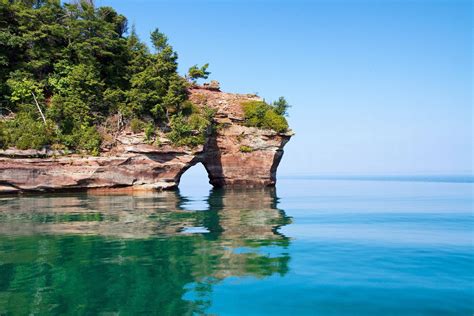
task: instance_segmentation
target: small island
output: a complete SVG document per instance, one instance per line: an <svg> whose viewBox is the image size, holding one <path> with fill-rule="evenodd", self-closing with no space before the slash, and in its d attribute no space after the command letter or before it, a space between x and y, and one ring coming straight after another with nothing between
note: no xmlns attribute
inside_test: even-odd
<svg viewBox="0 0 474 316"><path fill-rule="evenodd" d="M175 189L183 173L197 163L203 163L212 186L274 186L276 179L276 171L283 154L283 148L293 134L285 118L289 105L283 97L269 104L255 94L235 94L222 92L217 81L199 85L196 80L209 78L208 65L190 67L185 77L178 74L177 54L164 34L157 29L151 33L152 50L140 41L133 28L128 32L127 19L109 7L95 8L86 1L74 4L49 1L36 8L17 3L2 7L2 16L8 20L9 26L4 32L0 60L3 64L0 77L0 193L123 188L132 189Z"/></svg>

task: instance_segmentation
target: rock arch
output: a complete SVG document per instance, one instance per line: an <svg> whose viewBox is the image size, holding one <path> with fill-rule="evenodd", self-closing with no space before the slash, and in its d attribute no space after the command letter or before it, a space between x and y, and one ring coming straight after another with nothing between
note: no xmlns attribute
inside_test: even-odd
<svg viewBox="0 0 474 316"><path fill-rule="evenodd" d="M194 148L172 146L168 141L158 146L143 143L144 135L128 133L123 133L117 137L117 145L113 151L105 152L98 157L85 157L78 155L72 155L55 157L55 153L44 151L28 151L12 150L0 151L0 193L35 191L42 191L119 188L124 189L155 189L164 190L177 188L184 172L198 163L202 163L207 171L210 184L216 187L230 186L259 187L274 186L276 182L276 171L283 155L283 148L292 136L292 132L284 133L244 126L241 102L248 100L259 100L255 95L239 95L204 89L195 89L190 91L190 99L194 104L213 108L216 112L214 117L215 131L209 133L205 144Z"/></svg>

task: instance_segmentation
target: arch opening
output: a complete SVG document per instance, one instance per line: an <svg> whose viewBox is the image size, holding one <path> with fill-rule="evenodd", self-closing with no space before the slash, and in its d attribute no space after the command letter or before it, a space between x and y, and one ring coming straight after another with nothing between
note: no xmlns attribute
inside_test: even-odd
<svg viewBox="0 0 474 316"><path fill-rule="evenodd" d="M209 182L209 175L203 164L200 162L197 163L185 171L181 176L179 184L179 192L185 196L207 196L212 188L211 184Z"/></svg>

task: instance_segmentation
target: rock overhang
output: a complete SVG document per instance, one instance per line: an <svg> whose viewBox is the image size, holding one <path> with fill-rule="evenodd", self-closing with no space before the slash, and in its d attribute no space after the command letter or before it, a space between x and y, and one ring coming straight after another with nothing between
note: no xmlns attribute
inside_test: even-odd
<svg viewBox="0 0 474 316"><path fill-rule="evenodd" d="M218 187L257 187L274 186L276 182L276 172L283 155L283 148L293 135L291 131L281 133L242 125L243 119L242 102L250 100L261 100L257 95L224 93L218 90L201 87L194 87L188 91L190 100L198 106L207 106L216 110L215 121L221 125L220 129L208 135L205 144L193 148L185 147L176 147L166 143L159 146L147 144L136 135L119 135L120 146L112 152L104 153L97 157L86 157L79 155L66 155L62 152L46 151L24 151L13 149L0 151L0 193L72 190L105 189L122 188L164 190L176 188L183 173L197 163L202 163L207 171L211 185Z"/></svg>

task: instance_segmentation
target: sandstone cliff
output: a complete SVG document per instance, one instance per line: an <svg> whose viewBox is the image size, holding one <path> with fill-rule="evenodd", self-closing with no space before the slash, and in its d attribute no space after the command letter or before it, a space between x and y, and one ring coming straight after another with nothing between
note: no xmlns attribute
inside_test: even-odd
<svg viewBox="0 0 474 316"><path fill-rule="evenodd" d="M205 144L194 148L172 146L166 139L162 139L160 146L145 144L143 135L124 131L116 137L114 148L96 157L76 155L63 155L59 153L43 151L28 151L8 150L0 151L0 193L113 188L151 189L172 189L178 186L182 174L189 168L198 163L202 163L208 173L210 182L214 187L227 186L274 186L276 179L276 171L283 154L283 148L293 133L277 133L273 131L244 126L241 102L248 100L259 100L256 95L241 95L221 92L213 87L195 87L190 90L190 101L199 106L207 106L217 110L213 121L217 128L208 134Z"/></svg>

